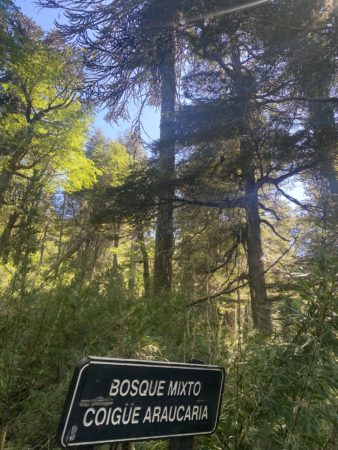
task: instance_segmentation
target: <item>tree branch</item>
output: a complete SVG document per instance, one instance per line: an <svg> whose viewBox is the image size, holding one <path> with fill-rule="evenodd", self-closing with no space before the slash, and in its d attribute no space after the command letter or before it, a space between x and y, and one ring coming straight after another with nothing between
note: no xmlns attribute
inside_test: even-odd
<svg viewBox="0 0 338 450"><path fill-rule="evenodd" d="M278 185L289 178L302 172L309 169L314 167L319 161L315 161L311 163L306 165L295 167L297 168L293 169L286 173L276 178L267 177L267 176L260 179L255 185L256 189L258 189L264 185L265 184L271 184L277 187L278 189Z"/></svg>
<svg viewBox="0 0 338 450"><path fill-rule="evenodd" d="M266 225L272 230L274 234L284 241L287 242L289 242L289 240L278 233L275 228L271 223L264 219L260 219L260 223L262 223Z"/></svg>
<svg viewBox="0 0 338 450"><path fill-rule="evenodd" d="M277 221L280 221L281 219L277 214L274 209L267 207L262 203L260 202L258 203L260 208L265 211L270 213L275 217Z"/></svg>
<svg viewBox="0 0 338 450"><path fill-rule="evenodd" d="M23 178L29 181L33 180L32 179L32 178L26 175L21 173L21 172L16 171L12 173L14 174L12 175L17 176Z"/></svg>
<svg viewBox="0 0 338 450"><path fill-rule="evenodd" d="M210 300L212 300L224 295L230 294L236 291L245 287L249 284L249 280L239 286L234 287L229 289L229 287L235 282L241 281L243 278L243 274L242 274L231 282L227 287L227 288L215 294L201 298L195 301L188 304L187 307L192 307ZM263 272L264 275L280 262L290 251L298 240L299 234L294 238L293 243Z"/></svg>
<svg viewBox="0 0 338 450"><path fill-rule="evenodd" d="M304 209L309 210L310 208L310 206L302 203L298 200L285 192L283 189L278 186L276 186L277 191L279 192L286 198L293 203L299 206Z"/></svg>
<svg viewBox="0 0 338 450"><path fill-rule="evenodd" d="M259 22L276 26L277 27L283 28L296 31L315 32L320 32L324 31L328 29L327 27L316 28L303 26L292 26L277 22L275 22L271 20L261 19Z"/></svg>
<svg viewBox="0 0 338 450"><path fill-rule="evenodd" d="M217 201L206 201L194 199L186 199L178 197L175 197L172 201L179 203L186 204L194 206L214 207L222 209L229 208L233 208L237 207L244 208L245 206L245 198L241 197L237 199L225 199Z"/></svg>
<svg viewBox="0 0 338 450"><path fill-rule="evenodd" d="M91 237L96 230L96 227L90 226L84 230L76 237L74 241L70 246L51 266L47 271L43 274L44 280L48 279L52 273L54 271L65 261L69 258L80 248L83 243L87 238Z"/></svg>
<svg viewBox="0 0 338 450"><path fill-rule="evenodd" d="M260 100L261 98L263 101L260 103L264 104L277 103L285 103L295 101L307 102L316 103L337 103L338 105L338 97L316 97L296 96L292 96L280 98L270 99L266 99L264 100L264 97L260 96L256 96L256 99Z"/></svg>

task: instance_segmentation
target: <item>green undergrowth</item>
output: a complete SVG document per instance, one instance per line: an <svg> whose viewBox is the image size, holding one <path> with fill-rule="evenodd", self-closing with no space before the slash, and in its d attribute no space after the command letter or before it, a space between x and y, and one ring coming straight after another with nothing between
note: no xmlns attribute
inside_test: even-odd
<svg viewBox="0 0 338 450"><path fill-rule="evenodd" d="M104 278L85 286L55 286L48 290L15 295L8 293L1 300L0 330L1 344L0 389L0 409L3 449L56 449L55 432L74 367L83 358L90 355L175 361L188 361L194 358L210 363L224 365L227 373L222 410L218 429L214 435L196 439L197 448L203 450L213 449L274 450L334 449L337 436L336 422L338 375L336 360L337 348L337 309L336 260L324 252L317 254L311 275L305 280L292 283L292 295L285 296L274 308L275 335L267 339L249 331L241 343L232 342L222 321L222 315L213 304L193 309L187 308L185 298L178 296L132 298L117 284ZM166 442L147 442L136 444L136 449L166 449Z"/></svg>
<svg viewBox="0 0 338 450"><path fill-rule="evenodd" d="M107 356L121 358L186 361L196 358L211 362L219 362L220 354L215 349L213 335L209 336L203 330L214 327L209 315L207 325L200 311L191 314L186 307L184 298L171 296L140 298L133 298L113 283L102 279L86 286L58 286L48 291L5 296L1 300L0 333L1 339L0 391L0 413L2 429L6 434L6 449L27 449L56 448L54 436L70 380L75 366L86 356ZM214 350L210 352L211 342Z"/></svg>

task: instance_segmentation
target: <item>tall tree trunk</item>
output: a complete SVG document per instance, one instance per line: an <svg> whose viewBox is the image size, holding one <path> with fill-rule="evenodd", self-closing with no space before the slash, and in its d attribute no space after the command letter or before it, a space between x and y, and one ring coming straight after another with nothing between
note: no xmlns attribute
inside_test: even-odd
<svg viewBox="0 0 338 450"><path fill-rule="evenodd" d="M195 284L195 272L194 267L192 262L193 250L193 245L191 237L188 234L187 238L187 242L183 242L182 255L182 264L181 289L183 294L189 303L193 301L194 296Z"/></svg>
<svg viewBox="0 0 338 450"><path fill-rule="evenodd" d="M0 208L6 203L6 195L10 189L15 172L19 163L21 159L25 153L24 151L16 151L11 157L9 161L8 167L4 168L0 173Z"/></svg>
<svg viewBox="0 0 338 450"><path fill-rule="evenodd" d="M331 195L338 195L338 186L337 173L335 169L337 138L337 133L333 109L330 105L326 105L310 104L310 113L311 117L310 121L314 134L314 139L317 156L320 161L320 172L322 177L327 180Z"/></svg>
<svg viewBox="0 0 338 450"><path fill-rule="evenodd" d="M92 241L92 247L90 250L90 257L89 266L88 270L87 277L88 280L92 280L94 275L97 264L99 258L102 245L101 234L97 231L94 235Z"/></svg>
<svg viewBox="0 0 338 450"><path fill-rule="evenodd" d="M17 211L13 211L15 212L11 213L8 219L0 238L0 255L5 265L8 261L9 254L10 252L11 240L12 232L19 217L19 212Z"/></svg>
<svg viewBox="0 0 338 450"><path fill-rule="evenodd" d="M169 26L165 28L161 41L162 63L160 68L161 74L161 111L160 132L159 155L159 175L161 187L159 194L160 201L158 212L156 227L154 268L154 286L155 292L167 290L171 290L172 282L172 262L174 242L173 223L173 207L172 200L174 196L174 188L173 183L175 176L175 143L173 138L174 134L174 115L176 107L176 72L175 61L176 53L175 32L172 23L174 19L174 12L168 19Z"/></svg>
<svg viewBox="0 0 338 450"><path fill-rule="evenodd" d="M146 248L143 231L142 231L138 233L138 240L142 256L143 272L144 294L147 295L150 293L150 277L149 260L149 256Z"/></svg>
<svg viewBox="0 0 338 450"><path fill-rule="evenodd" d="M248 134L249 124L252 120L254 112L251 108L250 99L253 93L252 88L254 81L251 75L242 70L240 51L238 50L233 52L231 56L234 72L235 90L239 97L238 104L238 112L240 119L239 131L241 167L247 200L246 205L248 269L249 273L249 284L251 300L251 307L254 327L261 333L265 335L270 335L272 331L271 316L271 310L267 295L263 262L262 261L262 248L260 222L258 194L255 184L255 170L254 151Z"/></svg>
<svg viewBox="0 0 338 450"><path fill-rule="evenodd" d="M0 174L0 207L4 205L5 203L5 198L13 177L13 173L9 172L8 170L4 169Z"/></svg>
<svg viewBox="0 0 338 450"><path fill-rule="evenodd" d="M118 223L114 223L114 236L113 240L114 246L113 265L112 266L113 274L116 275L118 270L118 256L117 251L119 247L120 233L120 226Z"/></svg>
<svg viewBox="0 0 338 450"><path fill-rule="evenodd" d="M248 179L246 192L249 198L246 208L247 224L247 247L248 257L249 283L251 298L251 307L254 327L264 335L268 335L272 332L270 304L267 297L264 270L262 259L263 254L262 249L259 208L257 192Z"/></svg>
<svg viewBox="0 0 338 450"><path fill-rule="evenodd" d="M136 277L137 267L138 257L137 253L139 249L138 245L133 242L131 246L131 252L129 265L128 284L128 289L131 295L135 295Z"/></svg>
<svg viewBox="0 0 338 450"><path fill-rule="evenodd" d="M272 331L270 304L267 295L264 270L262 258L263 254L262 247L258 193L255 183L254 153L249 139L246 135L247 131L244 127L241 131L240 148L242 163L242 171L245 185L246 203L246 213L247 235L246 239L247 247L247 256L250 294L251 300L251 308L254 328L264 335L270 335Z"/></svg>
<svg viewBox="0 0 338 450"><path fill-rule="evenodd" d="M18 169L20 165L20 161L24 158L28 151L31 143L32 137L32 129L30 129L28 133L23 137L18 134L15 140L16 144L15 150L11 148L9 151L5 152L3 156L9 157L8 164L0 173L0 209L6 202L6 195L10 189L15 173Z"/></svg>

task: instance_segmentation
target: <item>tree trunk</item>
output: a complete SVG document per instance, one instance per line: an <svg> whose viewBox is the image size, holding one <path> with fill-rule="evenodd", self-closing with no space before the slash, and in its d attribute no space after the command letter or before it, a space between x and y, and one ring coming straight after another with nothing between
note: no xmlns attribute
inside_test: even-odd
<svg viewBox="0 0 338 450"><path fill-rule="evenodd" d="M312 126L314 134L314 139L317 156L320 161L320 173L323 178L327 180L331 195L338 195L338 182L335 168L336 156L337 133L333 109L330 105L315 105L310 105L311 118L310 122Z"/></svg>
<svg viewBox="0 0 338 450"><path fill-rule="evenodd" d="M181 290L185 298L187 299L188 303L192 302L194 297L195 283L195 272L194 267L192 262L193 250L193 244L190 236L188 236L186 242L183 242L182 255L182 265Z"/></svg>
<svg viewBox="0 0 338 450"><path fill-rule="evenodd" d="M175 43L175 32L173 26L169 25L164 31L161 41L162 62L160 70L161 72L161 110L159 155L159 176L161 187L159 194L159 206L156 227L155 248L154 271L154 286L155 292L164 291L170 291L172 284L172 262L174 242L173 227L173 207L172 200L174 196L174 188L173 183L175 176L175 144L173 139L174 133L173 127L174 123L174 114L176 107L176 81L175 58L176 54ZM175 14L168 18L168 23L172 23Z"/></svg>
<svg viewBox="0 0 338 450"><path fill-rule="evenodd" d="M147 296L150 292L150 277L149 260L149 256L146 247L144 239L144 235L143 232L139 232L138 235L138 241L140 246L140 250L142 255L143 273L144 293Z"/></svg>
<svg viewBox="0 0 338 450"><path fill-rule="evenodd" d="M131 246L131 251L129 267L128 282L128 289L130 294L133 295L135 294L136 279L137 265L138 257L137 253L139 249L137 245L133 242Z"/></svg>
<svg viewBox="0 0 338 450"><path fill-rule="evenodd" d="M93 244L93 248L91 250L90 257L90 261L88 270L87 277L88 280L92 280L95 273L95 271L100 254L101 250L102 242L101 237L99 232L97 231L94 235L92 240Z"/></svg>
<svg viewBox="0 0 338 450"><path fill-rule="evenodd" d="M91 236L88 236L84 241L82 245L79 248L77 253L76 264L77 270L76 277L75 277L78 283L82 284L85 280L88 267L88 260L90 256L91 244Z"/></svg>
<svg viewBox="0 0 338 450"><path fill-rule="evenodd" d="M242 167L245 185L245 191L247 199L246 206L246 212L247 234L246 240L247 246L247 256L250 294L251 300L251 308L254 328L264 335L270 335L272 331L271 316L271 310L267 295L264 270L262 259L263 254L262 247L258 195L255 183L255 171L252 160L253 158L250 143L245 135L241 136L241 152L244 162Z"/></svg>
<svg viewBox="0 0 338 450"><path fill-rule="evenodd" d="M5 227L0 238L0 255L5 265L8 261L9 254L10 250L11 241L11 237L13 229L19 217L19 213L18 211L14 211L9 217Z"/></svg>
<svg viewBox="0 0 338 450"><path fill-rule="evenodd" d="M8 152L5 151L4 156L9 157L8 164L0 173L0 209L6 202L6 195L10 189L15 173L18 169L20 162L25 156L27 154L32 137L31 134L31 130L23 138L18 135L16 141L16 150L12 151L12 149Z"/></svg>
<svg viewBox="0 0 338 450"><path fill-rule="evenodd" d="M256 190L251 191L247 188L247 193L250 197L246 207L247 225L247 247L248 257L249 279L249 284L251 296L251 307L254 327L264 335L270 335L272 331L270 305L267 296L265 281L264 269L262 259L262 250L258 196Z"/></svg>
<svg viewBox="0 0 338 450"><path fill-rule="evenodd" d="M116 275L118 270L118 257L117 252L119 245L120 235L119 237L120 230L120 226L118 223L114 223L114 236L113 240L114 244L113 266L112 265L113 274Z"/></svg>
<svg viewBox="0 0 338 450"><path fill-rule="evenodd" d="M242 100L238 106L238 112L241 119L239 127L240 149L240 155L246 198L247 244L248 260L249 282L251 301L251 306L254 328L264 335L270 335L272 331L271 318L271 310L267 296L264 269L262 258L263 253L262 249L260 221L258 195L255 183L255 168L254 153L251 142L248 136L248 122L253 113L250 108L250 100L252 93L250 90L253 83L253 79L250 75L243 72L241 64L240 51L232 53L232 62L234 69L235 77L236 91Z"/></svg>
<svg viewBox="0 0 338 450"><path fill-rule="evenodd" d="M44 273L44 279L48 278L53 271L57 269L61 264L72 256L78 250L85 240L91 236L95 231L95 227L89 226L81 232L75 239L68 249L65 250L64 253L59 255L55 262L51 264L49 270Z"/></svg>
<svg viewBox="0 0 338 450"><path fill-rule="evenodd" d="M24 152L19 151L14 153L9 161L8 167L4 168L0 173L0 207L6 203L6 194L10 189L14 175L16 169L19 163Z"/></svg>
<svg viewBox="0 0 338 450"><path fill-rule="evenodd" d="M5 198L7 192L11 183L11 181L13 177L13 173L12 173L7 170L3 170L0 174L0 207L4 205L6 203Z"/></svg>
<svg viewBox="0 0 338 450"><path fill-rule="evenodd" d="M47 235L49 227L49 220L44 227L43 235L41 240L40 251L39 264L42 265L45 250Z"/></svg>

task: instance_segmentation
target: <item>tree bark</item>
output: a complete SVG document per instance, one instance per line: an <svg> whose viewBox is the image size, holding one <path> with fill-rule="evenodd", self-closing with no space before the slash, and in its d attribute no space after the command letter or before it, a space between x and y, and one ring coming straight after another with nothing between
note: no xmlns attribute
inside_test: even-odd
<svg viewBox="0 0 338 450"><path fill-rule="evenodd" d="M133 295L135 294L136 280L137 264L138 260L137 253L139 249L138 245L137 245L133 242L131 246L131 252L129 265L128 284L128 289L130 294Z"/></svg>
<svg viewBox="0 0 338 450"><path fill-rule="evenodd" d="M251 75L243 72L241 64L240 54L239 50L232 53L232 60L236 92L242 99L238 105L238 112L241 119L239 128L240 152L240 158L246 197L247 199L245 207L246 211L247 233L247 243L249 282L251 301L251 306L254 328L264 335L270 335L272 331L271 316L271 312L266 289L264 269L262 258L263 254L262 249L259 208L257 188L255 184L255 168L254 153L251 142L248 136L248 130L253 112L250 105L250 99L253 93L251 89L253 82Z"/></svg>
<svg viewBox="0 0 338 450"><path fill-rule="evenodd" d="M316 151L320 162L320 173L323 178L327 180L331 195L338 195L338 182L335 167L336 154L337 134L333 109L330 105L326 105L310 104L310 109L311 117L310 121L314 134L314 139Z"/></svg>
<svg viewBox="0 0 338 450"><path fill-rule="evenodd" d="M10 189L14 176L21 158L25 155L26 151L22 150L19 150L15 152L14 151L9 161L8 167L4 168L0 173L0 208L6 203L6 195Z"/></svg>
<svg viewBox="0 0 338 450"><path fill-rule="evenodd" d="M13 173L12 173L5 169L0 174L0 207L4 205L5 203L5 197L11 183L11 181L13 177Z"/></svg>
<svg viewBox="0 0 338 450"><path fill-rule="evenodd" d="M13 229L19 217L19 213L18 211L14 211L9 217L7 221L6 225L1 235L0 240L0 254L4 264L8 263L9 252L10 254L11 238Z"/></svg>
<svg viewBox="0 0 338 450"><path fill-rule="evenodd" d="M182 269L181 284L181 290L185 298L187 299L188 303L192 302L194 297L195 283L195 274L194 267L192 262L193 250L193 244L189 235L188 240L183 243L182 256L182 266L181 271Z"/></svg>
<svg viewBox="0 0 338 450"><path fill-rule="evenodd" d="M139 232L138 235L138 241L140 246L140 250L142 255L143 273L144 293L147 296L150 292L150 275L149 260L149 256L146 247L144 239L144 235L143 232Z"/></svg>
<svg viewBox="0 0 338 450"><path fill-rule="evenodd" d="M246 135L246 130L241 130L240 147L242 162L242 169L245 186L245 192L247 200L245 208L246 212L247 236L246 236L249 283L253 324L254 328L264 335L269 335L272 333L271 315L271 309L267 295L264 268L262 258L263 254L262 247L259 208L259 202L255 178L255 170L253 158L253 150L251 147L250 142Z"/></svg>
<svg viewBox="0 0 338 450"><path fill-rule="evenodd" d="M258 196L256 190L250 190L250 183L248 183L247 194L249 194L250 199L247 204L246 210L247 222L247 245L248 261L249 283L251 298L251 307L254 327L260 332L265 335L270 335L272 330L270 305L267 296L263 263L262 258L263 254L262 249Z"/></svg>
<svg viewBox="0 0 338 450"><path fill-rule="evenodd" d="M113 261L112 270L114 275L116 275L118 270L118 258L117 251L119 247L120 233L120 224L116 223L114 223L114 236L113 240L114 244L114 250Z"/></svg>
<svg viewBox="0 0 338 450"><path fill-rule="evenodd" d="M86 270L85 279L89 280L90 281L93 279L99 258L101 250L102 245L102 241L101 236L99 231L96 231L93 235L91 239L90 244L88 248L89 253L88 257L88 261Z"/></svg>
<svg viewBox="0 0 338 450"><path fill-rule="evenodd" d="M8 164L0 173L0 209L6 202L6 195L10 189L15 173L18 169L20 165L20 161L24 158L28 151L32 140L32 130L30 127L29 131L22 136L19 132L13 142L15 142L15 148L11 147L6 151L4 151L4 156L9 157Z"/></svg>
<svg viewBox="0 0 338 450"><path fill-rule="evenodd" d="M164 29L161 41L162 63L160 68L161 76L161 110L159 155L159 177L162 188L158 195L160 199L156 226L154 270L154 286L155 292L164 291L170 291L172 286L172 262L174 242L173 217L173 205L172 201L175 193L173 183L175 176L175 144L173 138L174 132L173 128L174 122L174 115L176 107L176 68L175 62L176 52L175 33L173 25L170 25ZM168 18L168 23L172 24L174 17L173 12L171 18Z"/></svg>

